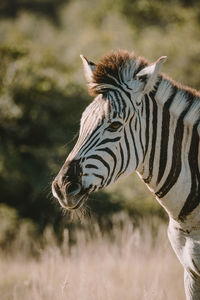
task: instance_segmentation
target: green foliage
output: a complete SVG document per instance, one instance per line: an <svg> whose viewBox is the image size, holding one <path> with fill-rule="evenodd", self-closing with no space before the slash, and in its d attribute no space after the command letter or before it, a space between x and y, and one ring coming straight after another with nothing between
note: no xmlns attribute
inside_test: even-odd
<svg viewBox="0 0 200 300"><path fill-rule="evenodd" d="M1 141L0 146L1 161L0 168L1 200L17 208L21 214L38 220L43 224L53 216L55 208L46 196L45 193L50 190L50 186L51 176L56 173L69 150L69 146L63 146L66 140L71 141L78 130L81 112L87 103L86 93L80 85L68 84L66 69L56 64L56 60L44 55L35 63L33 63L32 49L24 44L19 45L19 46L6 43L0 48L0 56L3 62L1 72L2 83L0 89L0 102L1 106L0 117L0 137ZM46 207L48 207L48 213L45 215ZM66 82L62 80L66 77ZM51 61L51 67L48 61Z"/></svg>
<svg viewBox="0 0 200 300"><path fill-rule="evenodd" d="M12 249L15 248L21 249L21 251L24 251L32 255L36 255L37 251L36 247L34 246L35 242L34 241L38 234L38 230L36 225L29 219L21 219L15 209L8 206L4 204L0 204L0 249L6 251L7 254L12 253Z"/></svg>
<svg viewBox="0 0 200 300"><path fill-rule="evenodd" d="M18 224L18 216L16 210L7 207L6 205L2 204L0 206L0 246L6 245L4 244L9 242L8 241L12 240L16 233L16 229Z"/></svg>
<svg viewBox="0 0 200 300"><path fill-rule="evenodd" d="M162 69L176 80L198 89L200 83L199 79L200 47L199 33L200 29L199 14L199 1L190 1L190 5L186 0L169 1L149 0L110 0L106 1L80 0L68 1L63 5L64 1L48 1L44 3L54 2L55 14L44 8L34 8L42 6L42 0L30 1L31 5L27 7L27 2L22 1L13 14L7 13L10 3L4 1L0 6L0 13L4 12L4 19L0 20L0 164L0 177L1 201L15 208L20 216L27 217L37 221L41 230L49 223L53 223L55 228L59 228L62 218L60 211L51 199L51 192L50 188L51 180L58 171L74 143L77 135L81 113L91 100L87 93L79 54L83 53L91 59L97 59L108 51L118 48L124 48L135 51L152 61L163 55L168 55L168 61ZM89 204L100 223L114 213L123 209L135 218L143 216L157 215L165 218L163 211L155 202L150 193L146 191L144 185L137 180L134 175L121 183L91 197ZM47 19L44 14L51 17ZM8 15L14 17L8 19Z"/></svg>

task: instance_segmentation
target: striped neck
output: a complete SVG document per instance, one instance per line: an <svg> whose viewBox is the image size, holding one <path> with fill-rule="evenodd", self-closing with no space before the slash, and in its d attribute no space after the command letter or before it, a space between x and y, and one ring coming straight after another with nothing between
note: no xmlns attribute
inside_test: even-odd
<svg viewBox="0 0 200 300"><path fill-rule="evenodd" d="M186 212L191 211L198 205L199 201L196 196L200 194L200 179L198 158L199 144L198 126L200 118L199 114L200 108L200 101L199 94L187 88L179 86L162 76L155 90L144 97L145 115L141 118L145 129L145 135L143 139L145 146L145 152L143 161L139 166L137 170L138 174L147 185L152 192L154 192L158 199L165 208L174 215L179 214L178 218L184 218ZM182 197L184 201L179 207L178 202L174 203L174 192L180 193L180 198ZM188 195L191 201L189 205L189 200L185 202L185 195ZM184 203L186 207L179 210ZM167 206L163 201L168 200ZM195 181L191 183L191 178Z"/></svg>

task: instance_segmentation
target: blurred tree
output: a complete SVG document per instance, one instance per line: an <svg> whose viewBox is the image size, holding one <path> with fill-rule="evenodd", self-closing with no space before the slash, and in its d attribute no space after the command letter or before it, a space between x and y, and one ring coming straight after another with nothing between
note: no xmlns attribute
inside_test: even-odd
<svg viewBox="0 0 200 300"><path fill-rule="evenodd" d="M190 9L195 10L196 8L196 18L199 23L199 10L200 6L199 1L195 0L194 1L180 0L170 0L166 2L165 0L151 0L153 1L145 0L117 0L120 2L121 10L128 18L129 22L140 31L145 27L154 25L155 26L160 27L165 30L167 26L174 24L184 24L187 10L189 9L188 14Z"/></svg>
<svg viewBox="0 0 200 300"><path fill-rule="evenodd" d="M87 103L86 95L80 86L66 85L65 89L59 89L56 83L47 75L41 75L40 71L32 67L30 61L26 64L25 59L29 54L29 50L15 46L10 48L4 45L0 50L0 57L3 62L3 67L1 70L1 77L0 102L1 106L0 115L0 154L1 158L0 171L1 201L17 208L21 215L35 219L41 223L44 223L52 218L55 208L46 196L47 191L50 192L51 174L56 173L56 162L62 163L68 151L68 147L62 147L65 140L71 141L74 135L78 130L81 111ZM23 83L18 79L22 77ZM20 67L15 65L20 62ZM28 75L30 81L26 81ZM9 82L6 82L7 76Z"/></svg>
<svg viewBox="0 0 200 300"><path fill-rule="evenodd" d="M10 18L16 17L19 12L24 10L29 11L36 13L49 17L52 21L57 22L59 18L58 17L58 10L63 3L67 3L69 1L67 0L1 0L0 5L0 17L12 17Z"/></svg>

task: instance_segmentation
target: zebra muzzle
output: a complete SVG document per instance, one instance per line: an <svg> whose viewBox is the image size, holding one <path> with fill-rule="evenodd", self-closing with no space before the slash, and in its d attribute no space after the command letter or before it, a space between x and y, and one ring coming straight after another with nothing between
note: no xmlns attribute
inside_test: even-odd
<svg viewBox="0 0 200 300"><path fill-rule="evenodd" d="M52 184L52 191L55 198L57 198L62 207L68 209L76 209L82 206L85 201L87 200L89 190L84 188L81 184L81 179L82 169L80 165L79 160L73 160L65 163L61 170L57 176Z"/></svg>
<svg viewBox="0 0 200 300"><path fill-rule="evenodd" d="M55 180L52 185L52 189L54 197L57 198L61 206L64 208L72 210L72 209L76 209L83 205L83 204L87 199L87 194L85 193L83 193L82 187L80 183L72 182L68 182L67 184L63 185L63 184L60 186L57 181L58 180Z"/></svg>

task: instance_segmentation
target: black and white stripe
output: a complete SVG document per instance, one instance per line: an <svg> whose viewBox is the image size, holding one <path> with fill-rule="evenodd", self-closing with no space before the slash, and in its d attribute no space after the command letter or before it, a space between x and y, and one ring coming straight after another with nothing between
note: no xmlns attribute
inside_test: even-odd
<svg viewBox="0 0 200 300"><path fill-rule="evenodd" d="M110 184L123 175L136 171L169 214L170 221L169 230L169 238L174 249L185 269L185 283L187 299L200 299L200 202L200 144L199 140L200 130L200 95L197 91L178 85L164 75L159 75L160 67L167 57L161 57L153 64L149 65L145 59L136 57L128 52L120 51L105 57L97 66L82 56L86 78L88 82L89 92L97 96L93 102L87 107L82 117L79 138L74 148L68 157L65 164L59 173L64 177L66 171L68 175L68 182L74 190L70 195L66 194L65 197L73 200L71 194L73 193L79 204L85 191L86 195ZM62 179L58 176L55 181L53 192L58 199L62 196L58 189L60 184L62 190ZM77 173L71 165L80 164L75 170L82 170ZM77 182L73 183L77 175ZM70 179L69 172L73 173ZM63 204L64 200L59 200Z"/></svg>

